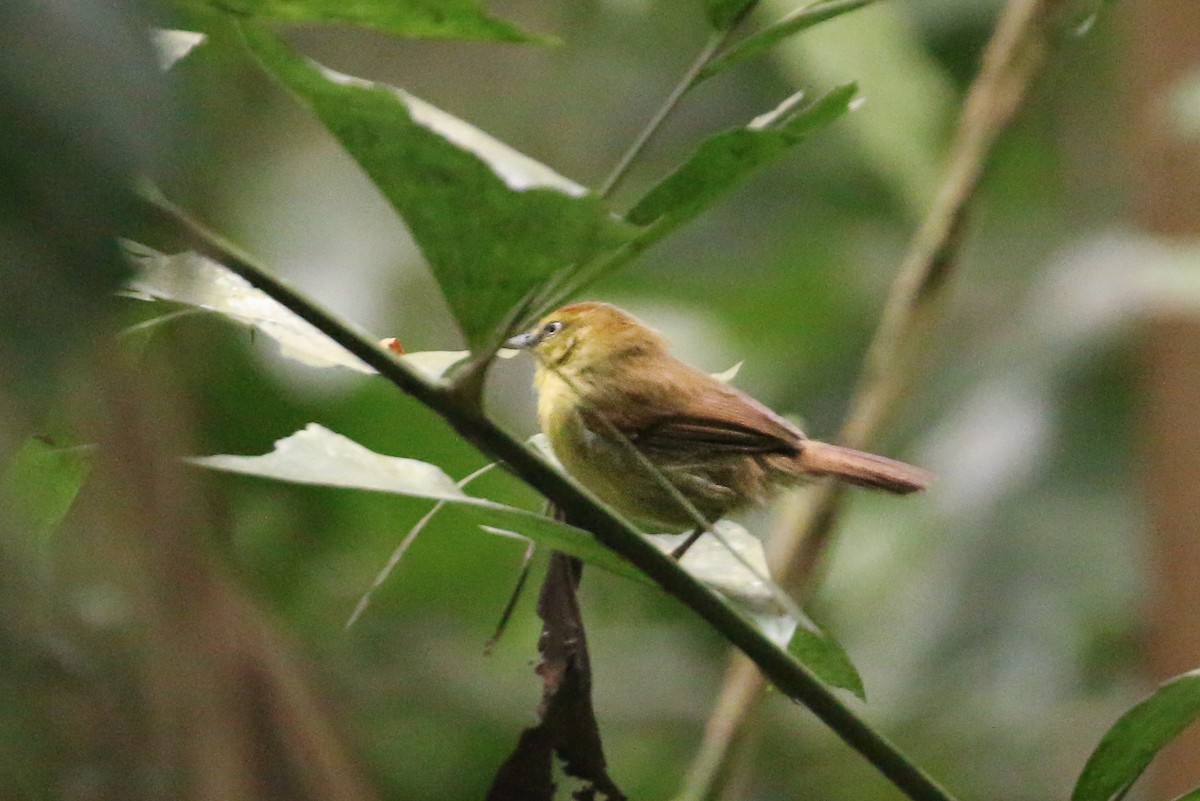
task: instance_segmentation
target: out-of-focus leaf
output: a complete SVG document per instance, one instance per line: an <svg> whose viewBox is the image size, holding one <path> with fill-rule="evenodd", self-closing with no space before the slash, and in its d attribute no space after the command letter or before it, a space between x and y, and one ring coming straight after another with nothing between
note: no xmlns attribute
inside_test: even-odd
<svg viewBox="0 0 1200 801"><path fill-rule="evenodd" d="M1195 789L1180 796L1172 801L1200 801L1200 787Z"/></svg>
<svg viewBox="0 0 1200 801"><path fill-rule="evenodd" d="M723 383L730 383L736 377L743 365L745 361L739 361L726 370L719 373L712 374L714 378Z"/></svg>
<svg viewBox="0 0 1200 801"><path fill-rule="evenodd" d="M0 479L0 517L37 547L44 545L65 517L89 472L91 464L91 449L85 446L57 447L32 437L18 449Z"/></svg>
<svg viewBox="0 0 1200 801"><path fill-rule="evenodd" d="M342 367L365 373L376 372L309 323L219 263L193 252L163 254L137 243L125 242L126 253L139 270L129 285L131 297L172 302L219 314L263 333L278 343L282 355L313 367ZM432 377L439 377L454 364L468 357L468 351L426 351L398 354L398 358ZM513 357L518 351L505 349L498 354L505 358Z"/></svg>
<svg viewBox="0 0 1200 801"><path fill-rule="evenodd" d="M801 36L788 38L771 50L771 57L785 79L807 84L832 85L854 77L865 103L844 128L847 141L858 146L868 163L886 182L897 199L903 202L914 219L920 219L933 197L941 176L947 129L957 110L956 93L942 66L932 56L905 4L876 3L858 13L845 15L837 24L820 26ZM795 0L764 0L764 7L784 15L791 12Z"/></svg>
<svg viewBox="0 0 1200 801"><path fill-rule="evenodd" d="M514 310L552 276L568 273L617 249L632 237L632 229L607 211L600 200L583 188L466 123L396 88L342 75L301 58L268 33L249 25L243 27L245 42L266 70L308 104L358 163L404 219L423 253L473 351L492 347L514 322ZM531 309L520 321L543 310Z"/></svg>
<svg viewBox="0 0 1200 801"><path fill-rule="evenodd" d="M802 105L803 94L794 95L774 110L757 118L745 127L717 134L705 140L691 158L643 197L628 214L628 219L635 224L675 227L696 216L750 175L753 171L779 156L817 130L828 125L846 113L856 90L855 85L849 84L833 90L813 103Z"/></svg>
<svg viewBox="0 0 1200 801"><path fill-rule="evenodd" d="M205 34L196 32L170 29L152 29L151 34L151 40L158 54L159 64L162 69L167 70L189 53L206 39Z"/></svg>
<svg viewBox="0 0 1200 801"><path fill-rule="evenodd" d="M709 23L716 29L720 31L727 30L739 21L760 0L704 0L704 10Z"/></svg>
<svg viewBox="0 0 1200 801"><path fill-rule="evenodd" d="M1162 748L1200 717L1200 669L1180 675L1161 685L1152 695L1123 714L1104 736L1087 761L1071 796L1072 801L1109 801L1123 796Z"/></svg>
<svg viewBox="0 0 1200 801"><path fill-rule="evenodd" d="M767 27L743 39L717 56L698 74L695 83L699 83L735 64L759 55L782 40L816 25L867 5L876 0L820 0L793 11Z"/></svg>
<svg viewBox="0 0 1200 801"><path fill-rule="evenodd" d="M512 42L551 41L546 38L527 33L513 25L488 15L476 0L326 0L209 0L210 4L221 10L247 16L306 23L349 23L408 38L508 41Z"/></svg>
<svg viewBox="0 0 1200 801"><path fill-rule="evenodd" d="M480 524L489 533L504 535L514 531L551 549L564 552L611 572L645 581L640 572L594 540L590 534L539 514L468 495L440 468L422 461L380 454L314 423L286 438L276 441L273 452L260 456L219 455L193 458L190 462L207 468L297 483L367 490L443 501Z"/></svg>
<svg viewBox="0 0 1200 801"><path fill-rule="evenodd" d="M154 173L175 148L169 125L174 108L145 32L148 26L136 3L59 4L33 0L4 0L0 5L0 198L0 377L9 398L26 398L36 409L53 398L55 369L65 356L79 357L81 343L91 342L113 309L112 292L127 278L129 270L116 247L115 236L138 217L129 188L132 175Z"/></svg>

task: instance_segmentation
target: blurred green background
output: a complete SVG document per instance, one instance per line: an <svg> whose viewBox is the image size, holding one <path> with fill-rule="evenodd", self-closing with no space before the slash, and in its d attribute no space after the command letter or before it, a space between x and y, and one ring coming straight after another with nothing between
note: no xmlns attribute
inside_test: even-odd
<svg viewBox="0 0 1200 801"><path fill-rule="evenodd" d="M1140 326L1157 279L1150 247L1132 231L1121 15L1103 13L1085 35L1069 36L992 164L932 351L883 450L927 467L942 477L928 496L904 501L854 494L812 613L842 640L867 682L865 714L962 798L1063 798L1102 730L1146 688L1138 663L1148 581L1139 486ZM934 189L957 111L1001 4L992 0L905 0L846 15L713 80L689 97L617 195L618 206L637 197L709 132L745 123L796 90L859 80L864 105L757 177L693 224L587 294L625 306L665 333L683 358L712 372L746 361L735 383L824 438L836 434L891 280ZM436 518L354 628L343 627L357 599L428 502L187 471L206 519L199 562L253 601L298 660L351 754L385 798L479 799L537 705L535 595L528 592L495 654L482 653L515 579L522 546L480 533L448 511ZM150 94L110 100L115 130L145 134L129 148L176 198L305 291L379 337L398 336L408 350L461 348L461 339L403 224L315 119L230 47L200 46ZM339 71L404 87L586 185L598 185L708 35L697 4L626 0L491 2L494 15L561 40L559 47L406 41L336 26L285 29L299 51ZM32 556L9 544L0 576L11 611L0 669L14 705L4 721L6 797L80 799L154 796L170 784L141 763L155 704L127 701L144 690L146 622L137 605L157 602L136 565L178 565L167 547L146 563L91 515L111 498L108 490L88 487L61 534ZM147 394L183 452L256 454L313 420L381 452L433 461L458 479L486 462L432 414L376 379L310 370L280 360L273 345L212 317L187 317L101 350L131 350L136 364L110 370ZM722 640L656 590L590 570L582 588L595 677L596 707L614 779L632 798L667 798L679 788L727 662ZM897 793L804 711L770 695L743 769L743 798L884 799ZM7 454L29 432L85 442L114 404L91 390L90 322L73 314L47 359L58 377L9 378L1 440ZM488 408L516 433L535 431L529 363L521 358L492 368ZM536 509L536 495L498 470L475 485L477 493ZM75 41L65 34L43 38L24 67L42 69ZM175 17L147 8L159 23L229 35L200 11ZM123 327L157 312L127 300L112 309ZM756 25L789 6L770 2L756 12ZM71 131L95 131L86 117L71 115ZM140 64L149 54L113 45Z"/></svg>

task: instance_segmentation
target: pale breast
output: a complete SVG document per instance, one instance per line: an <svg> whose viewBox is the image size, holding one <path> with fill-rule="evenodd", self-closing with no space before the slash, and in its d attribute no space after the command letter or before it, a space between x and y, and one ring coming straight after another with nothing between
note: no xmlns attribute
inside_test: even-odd
<svg viewBox="0 0 1200 801"><path fill-rule="evenodd" d="M581 415L582 403L574 390L559 378L549 375L539 382L539 419L556 456L568 472L606 503L630 518L658 523L664 530L679 531L692 527L695 521L668 488L651 474L641 458L631 450L629 444L613 438L612 432L590 428L586 420L595 420L595 414ZM659 465L664 477L711 521L719 518L733 502L735 493L717 482L697 465L679 465L674 468Z"/></svg>

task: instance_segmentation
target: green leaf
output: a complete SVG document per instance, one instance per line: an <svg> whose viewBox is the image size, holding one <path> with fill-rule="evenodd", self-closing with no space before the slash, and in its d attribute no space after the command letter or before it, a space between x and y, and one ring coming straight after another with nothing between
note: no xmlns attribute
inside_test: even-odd
<svg viewBox="0 0 1200 801"><path fill-rule="evenodd" d="M1072 801L1109 801L1123 796L1162 748L1200 716L1200 669L1177 677L1163 684L1148 698L1128 710L1104 736L1089 758L1072 793Z"/></svg>
<svg viewBox="0 0 1200 801"><path fill-rule="evenodd" d="M22 532L28 542L40 548L45 546L67 514L91 467L91 451L90 447L58 447L36 438L29 438L18 450L0 478L0 510L7 524Z"/></svg>
<svg viewBox="0 0 1200 801"><path fill-rule="evenodd" d="M743 39L717 56L698 74L694 84L697 84L737 63L757 56L781 41L818 24L873 3L876 0L819 0L812 4L802 7L783 17L767 27Z"/></svg>
<svg viewBox="0 0 1200 801"><path fill-rule="evenodd" d="M494 347L506 330L545 309L523 309L521 305L553 276L566 274L611 253L630 240L634 231L607 211L600 199L585 189L473 127L399 89L341 75L302 58L265 31L243 25L246 43L266 70L309 105L402 216L422 251L473 351Z"/></svg>
<svg viewBox="0 0 1200 801"><path fill-rule="evenodd" d="M189 459L191 463L206 468L304 484L367 490L443 501L492 534L513 530L552 549L564 552L609 571L644 582L646 578L629 563L597 543L589 533L536 513L468 495L441 468L423 461L380 454L312 422L304 429L276 442L273 452L259 456L219 455Z"/></svg>
<svg viewBox="0 0 1200 801"><path fill-rule="evenodd" d="M489 16L475 0L208 0L209 4L220 10L246 16L291 22L314 23L348 23L408 38L506 41L511 42L552 41L546 38L527 33L512 25Z"/></svg>
<svg viewBox="0 0 1200 801"><path fill-rule="evenodd" d="M830 685L848 690L861 700L866 701L865 687L862 678L842 645L824 630L814 631L801 625L796 630L787 650L813 671L817 676Z"/></svg>
<svg viewBox="0 0 1200 801"><path fill-rule="evenodd" d="M706 17L711 25L719 31L727 30L734 25L760 1L758 0L704 0L704 8Z"/></svg>
<svg viewBox="0 0 1200 801"><path fill-rule="evenodd" d="M1180 796L1172 801L1200 801L1200 787L1195 789Z"/></svg>
<svg viewBox="0 0 1200 801"><path fill-rule="evenodd" d="M705 140L693 156L640 200L627 215L629 221L638 225L656 224L656 228L673 228L695 217L748 177L753 171L779 156L814 132L830 124L847 112L857 89L853 83L835 89L813 103L801 106L802 94L794 95L770 113L758 117L745 127L717 134Z"/></svg>

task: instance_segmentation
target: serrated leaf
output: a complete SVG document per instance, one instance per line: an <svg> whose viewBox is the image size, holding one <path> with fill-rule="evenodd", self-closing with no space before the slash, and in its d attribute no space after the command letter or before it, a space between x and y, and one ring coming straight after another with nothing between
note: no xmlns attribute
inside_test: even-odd
<svg viewBox="0 0 1200 801"><path fill-rule="evenodd" d="M550 548L564 552L617 574L644 581L645 577L631 565L595 541L587 532L538 514L467 494L441 468L423 461L380 454L312 422L304 429L276 442L272 452L258 456L220 455L188 459L190 463L211 469L303 484L364 490L444 501L447 505L445 514L458 512L490 533L500 533L511 530Z"/></svg>
<svg viewBox="0 0 1200 801"><path fill-rule="evenodd" d="M852 83L833 90L811 104L800 105L803 95L794 95L770 113L760 116L745 127L717 134L705 140L694 155L641 199L626 216L633 224L673 228L695 217L744 180L755 170L779 156L814 132L828 125L847 112L856 89Z"/></svg>
<svg viewBox="0 0 1200 801"><path fill-rule="evenodd" d="M698 74L694 86L735 64L759 55L783 40L819 24L870 4L876 0L820 0L793 11L765 28L743 39L718 55Z"/></svg>
<svg viewBox="0 0 1200 801"><path fill-rule="evenodd" d="M8 525L21 532L27 541L41 547L53 535L71 507L91 468L91 449L85 446L71 447L58 447L35 438L29 438L16 452L0 478L0 512Z"/></svg>
<svg viewBox="0 0 1200 801"><path fill-rule="evenodd" d="M406 222L425 257L473 351L496 346L517 307L552 276L566 273L616 250L632 238L633 230L607 211L602 201L584 188L473 127L402 90L339 74L298 56L270 34L251 26L242 26L247 45L266 70L308 104L362 168Z"/></svg>
<svg viewBox="0 0 1200 801"><path fill-rule="evenodd" d="M1200 669L1181 675L1161 685L1152 695L1123 714L1104 736L1087 761L1071 796L1072 801L1109 801L1123 796L1162 748L1200 717Z"/></svg>
<svg viewBox="0 0 1200 801"><path fill-rule="evenodd" d="M407 38L507 41L511 42L552 41L547 38L525 32L513 25L488 15L476 0L320 0L208 0L209 4L220 10L246 16L301 23L348 23Z"/></svg>
<svg viewBox="0 0 1200 801"><path fill-rule="evenodd" d="M703 0L704 9L707 20L716 30L721 31L729 29L741 19L760 0Z"/></svg>

